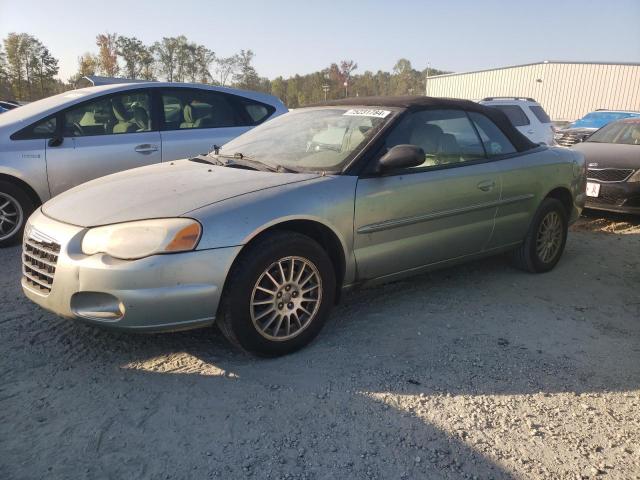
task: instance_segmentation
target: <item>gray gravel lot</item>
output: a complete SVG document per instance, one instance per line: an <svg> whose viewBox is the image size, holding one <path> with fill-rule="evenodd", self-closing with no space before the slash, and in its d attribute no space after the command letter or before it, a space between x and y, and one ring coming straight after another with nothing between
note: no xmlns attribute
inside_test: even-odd
<svg viewBox="0 0 640 480"><path fill-rule="evenodd" d="M285 358L260 361L232 350L217 331L206 330L151 336L116 334L61 319L34 306L20 294L19 248L0 250L0 479L102 478L197 479L203 478L378 479L419 478L599 478L640 479L640 223L621 217L592 214L572 229L564 258L553 272L535 276L512 269L503 258L495 258L349 294L334 312L325 330L309 348Z"/></svg>

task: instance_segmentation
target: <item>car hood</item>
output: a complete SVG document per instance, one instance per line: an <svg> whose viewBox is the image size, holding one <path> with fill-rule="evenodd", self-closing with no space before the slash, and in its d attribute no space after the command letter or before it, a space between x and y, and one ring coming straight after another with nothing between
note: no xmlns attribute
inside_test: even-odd
<svg viewBox="0 0 640 480"><path fill-rule="evenodd" d="M629 168L636 169L640 168L640 145L615 144L591 142L583 142L570 147L584 154L588 166L595 168ZM596 166L591 164L597 163Z"/></svg>
<svg viewBox="0 0 640 480"><path fill-rule="evenodd" d="M56 220L83 227L89 227L143 219L182 216L195 209L245 194L292 183L307 181L320 176L318 174L286 173L276 173L216 166L185 160L134 169L93 180L63 193L44 204L42 210L44 214Z"/></svg>

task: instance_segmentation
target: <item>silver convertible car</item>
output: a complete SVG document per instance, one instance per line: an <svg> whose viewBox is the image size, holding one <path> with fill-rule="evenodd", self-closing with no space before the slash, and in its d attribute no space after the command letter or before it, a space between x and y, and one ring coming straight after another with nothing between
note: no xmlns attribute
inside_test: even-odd
<svg viewBox="0 0 640 480"><path fill-rule="evenodd" d="M516 264L529 272L546 272L554 267L563 253L568 225L579 216L585 200L586 169L582 153L533 144L513 127L503 112L467 101L421 97L350 99L292 111L253 129L208 155L126 171L88 182L47 202L30 217L25 231L22 286L29 299L62 316L102 326L135 331L164 331L218 325L229 340L247 351L266 356L286 354L304 346L317 335L341 292L357 285L391 279L502 252L510 252Z"/></svg>

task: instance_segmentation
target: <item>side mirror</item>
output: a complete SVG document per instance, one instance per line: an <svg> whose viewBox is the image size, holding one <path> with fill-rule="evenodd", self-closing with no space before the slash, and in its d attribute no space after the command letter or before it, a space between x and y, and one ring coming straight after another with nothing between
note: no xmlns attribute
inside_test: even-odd
<svg viewBox="0 0 640 480"><path fill-rule="evenodd" d="M49 139L48 144L49 147L55 147L59 146L63 143L64 139L64 138L60 136L56 136Z"/></svg>
<svg viewBox="0 0 640 480"><path fill-rule="evenodd" d="M392 147L385 155L381 157L378 163L378 172L383 172L398 169L415 167L424 163L425 159L425 153L423 149L414 145L404 144Z"/></svg>

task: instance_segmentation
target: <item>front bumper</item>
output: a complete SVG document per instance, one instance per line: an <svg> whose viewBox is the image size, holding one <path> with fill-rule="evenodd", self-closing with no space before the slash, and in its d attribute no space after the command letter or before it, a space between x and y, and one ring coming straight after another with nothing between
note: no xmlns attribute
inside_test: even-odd
<svg viewBox="0 0 640 480"><path fill-rule="evenodd" d="M640 214L640 182L612 182L614 183L599 182L600 186L599 197L586 197L586 208L610 211L614 212L636 214Z"/></svg>
<svg viewBox="0 0 640 480"><path fill-rule="evenodd" d="M29 220L25 238L33 232L55 240L61 246L50 291L37 288L23 276L22 285L25 295L40 306L61 316L111 328L151 332L181 330L209 325L213 323L227 273L241 247L232 247L154 256L132 261L119 260L103 254L88 256L81 253L81 241L86 229L58 222L47 217L38 210Z"/></svg>

